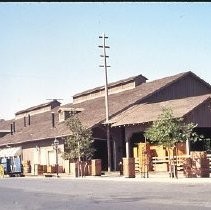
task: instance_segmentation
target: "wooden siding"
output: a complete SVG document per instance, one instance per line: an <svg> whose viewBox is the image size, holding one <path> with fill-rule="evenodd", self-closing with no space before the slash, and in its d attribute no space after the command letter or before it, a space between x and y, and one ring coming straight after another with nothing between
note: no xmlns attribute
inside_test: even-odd
<svg viewBox="0 0 211 210"><path fill-rule="evenodd" d="M203 83L198 79L191 75L189 75L179 80L175 83L171 84L171 85L164 88L158 92L147 98L143 101L140 102L145 102L152 103L170 100L175 99L179 99L192 96L197 96L211 93L211 89Z"/></svg>
<svg viewBox="0 0 211 210"><path fill-rule="evenodd" d="M197 123L198 125L198 127L211 127L211 100L209 100L199 106L189 114L185 117L185 121L190 122Z"/></svg>

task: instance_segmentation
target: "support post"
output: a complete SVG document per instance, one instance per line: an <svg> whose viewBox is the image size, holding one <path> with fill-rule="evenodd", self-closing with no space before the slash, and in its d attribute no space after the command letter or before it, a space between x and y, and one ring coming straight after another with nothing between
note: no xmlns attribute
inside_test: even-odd
<svg viewBox="0 0 211 210"><path fill-rule="evenodd" d="M130 150L129 139L126 139L126 158L129 158L130 156Z"/></svg>
<svg viewBox="0 0 211 210"><path fill-rule="evenodd" d="M116 142L117 141L113 140L113 158L114 162L113 160L114 164L114 169L116 172L117 168L117 160L116 147Z"/></svg>
<svg viewBox="0 0 211 210"><path fill-rule="evenodd" d="M190 155L190 144L188 138L186 141L186 155Z"/></svg>
<svg viewBox="0 0 211 210"><path fill-rule="evenodd" d="M59 177L58 174L58 146L56 146L56 171L57 177Z"/></svg>
<svg viewBox="0 0 211 210"><path fill-rule="evenodd" d="M57 177L59 177L58 172L58 165L59 167L58 160L58 149L59 141L56 137L53 143L53 148L55 149L56 155L56 171Z"/></svg>

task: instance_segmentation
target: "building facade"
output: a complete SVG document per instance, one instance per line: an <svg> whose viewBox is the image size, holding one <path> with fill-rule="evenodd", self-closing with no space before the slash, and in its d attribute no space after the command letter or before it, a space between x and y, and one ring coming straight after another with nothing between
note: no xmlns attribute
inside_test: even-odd
<svg viewBox="0 0 211 210"><path fill-rule="evenodd" d="M132 156L132 148L134 144L145 141L143 134L145 130L161 113L163 107L167 107L172 108L175 117L183 117L185 122L193 122L198 124L197 132L211 138L211 114L210 109L211 97L211 86L192 72L185 72L176 75L148 82L146 77L140 75L109 84L109 109L111 149L112 168L118 171L118 164L122 158ZM92 129L93 133L95 151L94 158L102 158L102 169L107 170L107 148L105 118L104 87L99 87L82 92L73 96L73 103L62 105L56 100L20 111L16 113L15 118L7 121L0 121L0 131L1 135L0 142L0 149L5 149L9 147L22 147L22 161L30 161L32 168L32 174L38 164L47 166L54 165L56 160L55 151L52 145L55 138L59 139L59 158L60 172L65 172L65 162L60 155L64 152L64 141L65 137L72 134L65 125L65 120L69 117L69 113L73 111L76 112L83 125Z"/></svg>

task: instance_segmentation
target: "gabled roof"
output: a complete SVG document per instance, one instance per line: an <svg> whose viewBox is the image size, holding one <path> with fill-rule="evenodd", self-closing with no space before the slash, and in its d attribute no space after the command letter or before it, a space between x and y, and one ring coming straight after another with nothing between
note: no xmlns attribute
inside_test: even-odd
<svg viewBox="0 0 211 210"><path fill-rule="evenodd" d="M15 119L16 127L16 133L13 135L8 134L0 139L0 145L20 143L30 141L53 138L57 136L62 136L69 135L70 133L64 123L59 123L58 112L59 108L79 108L83 111L78 114L79 117L83 124L88 127L93 127L98 125L104 122L105 118L105 101L103 96L98 98L94 99L75 104L71 103L63 106L59 106L50 111L34 115L31 118L31 125L26 127L23 126L23 119ZM116 116L121 116L121 113L127 110L134 109L135 105L154 94L166 87L167 87L182 78L190 74L198 78L196 75L191 72L185 72L173 76L167 77L142 84L133 89L127 90L126 91L110 95L109 96L109 111L111 119ZM10 129L10 125L14 120L0 122L0 129L5 129L6 130ZM52 128L51 118L51 114L52 110L55 113L56 127ZM211 89L210 85L202 80L206 86L207 85Z"/></svg>
<svg viewBox="0 0 211 210"><path fill-rule="evenodd" d="M186 73L181 73L173 76L167 77L142 84L133 89L118 93L114 94L108 96L109 100L109 109L110 117L111 117L118 114L132 106L139 101L140 101L148 97L157 92L163 88L166 87L181 78L191 73L192 72L184 72ZM103 122L105 118L105 101L104 97L100 97L95 99L85 101L80 103L74 104L73 103L62 106L60 107L73 107L78 108L76 107L82 108L85 110L79 114L81 120L86 126L91 127Z"/></svg>
<svg viewBox="0 0 211 210"><path fill-rule="evenodd" d="M207 95L198 96L185 98L181 99L172 100L156 103L146 104L148 103L140 104L136 104L128 109L110 120L110 123L112 123L112 127L124 125L137 124L145 123L155 121L162 112L163 108L170 108L173 110L173 114L175 118L179 118L183 117L189 113L194 109L203 103L208 100L211 100L211 94L207 94Z"/></svg>

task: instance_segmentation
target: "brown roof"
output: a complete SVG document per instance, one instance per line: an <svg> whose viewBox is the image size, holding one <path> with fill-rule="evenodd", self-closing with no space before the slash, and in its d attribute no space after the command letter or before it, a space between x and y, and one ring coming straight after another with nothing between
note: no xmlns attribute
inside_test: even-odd
<svg viewBox="0 0 211 210"><path fill-rule="evenodd" d="M146 104L148 103L142 104L137 104L131 107L127 110L116 116L116 117L112 118L110 122L111 122L113 127L117 126L133 124L138 124L155 121L162 112L163 108L170 108L173 110L173 114L175 118L180 118L185 116L186 115L201 104L208 100L209 99L210 100L211 95L209 94L207 95L206 95L191 97L180 99L172 100L156 103Z"/></svg>
<svg viewBox="0 0 211 210"><path fill-rule="evenodd" d="M0 130L10 130L10 125L13 121L13 119L11 120L0 121Z"/></svg>
<svg viewBox="0 0 211 210"><path fill-rule="evenodd" d="M184 76L191 73L192 72L184 72L186 73L181 73L173 76L167 77L142 84L133 89L110 95L109 96L109 109L110 117L119 113L127 109L131 106L132 106L137 102L146 98L155 93L161 89L167 86ZM80 103L74 104L67 104L61 107L69 107L82 108L85 110L79 114L81 120L86 126L91 127L92 127L104 121L105 117L105 101L104 97L99 97L99 98L88 100Z"/></svg>
<svg viewBox="0 0 211 210"><path fill-rule="evenodd" d="M59 123L58 115L58 111L59 107L57 107L50 111L49 111L39 114L34 115L30 117L31 121L31 125L28 125L28 121L27 121L26 125L28 126L24 127L24 122L23 118L16 120L11 120L6 124L0 124L0 129L5 128L10 129L10 124L15 121L15 128L16 132L13 135L9 134L1 138L0 139L0 145L13 144L21 143L30 141L54 138L58 136L65 136L70 134L70 132L67 128L64 123ZM55 126L53 129L52 124L52 112L55 112Z"/></svg>
<svg viewBox="0 0 211 210"><path fill-rule="evenodd" d="M76 104L67 104L63 106L59 106L50 111L38 114L31 116L31 125L26 127L23 126L23 118L21 119L15 120L16 124L16 133L13 135L8 134L0 139L0 145L4 145L10 143L18 143L30 141L37 140L52 138L58 136L62 136L69 135L70 133L64 123L58 123L58 109L61 108L70 107L83 109L83 111L78 114L80 118L84 125L88 127L92 127L96 126L101 123L105 121L105 106L104 97L98 97L100 98L93 99ZM190 74L195 75L191 72L185 72L172 76L150 82L144 83L140 85L133 89L118 93L109 95L109 112L111 117L114 117L123 112L131 107L134 108L134 105L144 99L145 99L158 91L168 86L183 77ZM0 129L10 129L10 125L14 120L0 122ZM52 128L51 118L51 114L52 110L55 114L56 124L56 128Z"/></svg>

